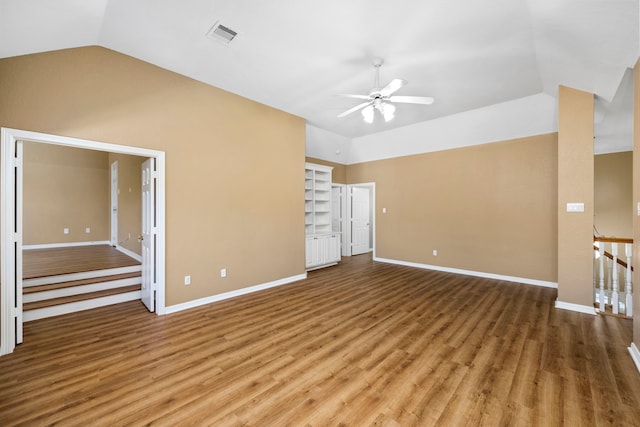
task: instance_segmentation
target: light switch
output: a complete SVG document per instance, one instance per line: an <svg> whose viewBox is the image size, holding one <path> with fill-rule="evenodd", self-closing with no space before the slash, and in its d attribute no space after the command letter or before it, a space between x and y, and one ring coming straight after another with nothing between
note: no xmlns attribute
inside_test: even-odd
<svg viewBox="0 0 640 427"><path fill-rule="evenodd" d="M566 208L566 212L584 212L584 203L567 203Z"/></svg>

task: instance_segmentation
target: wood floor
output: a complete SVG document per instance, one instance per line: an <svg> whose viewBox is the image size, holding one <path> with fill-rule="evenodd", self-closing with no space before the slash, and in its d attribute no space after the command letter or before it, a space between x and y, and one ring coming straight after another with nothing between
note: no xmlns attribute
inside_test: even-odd
<svg viewBox="0 0 640 427"><path fill-rule="evenodd" d="M148 313L138 301L26 323L25 342L12 354L0 358L0 426L38 425L126 426L137 425L288 426L323 425L450 426L553 426L640 425L640 376L626 350L631 341L631 321L613 317L585 315L553 308L556 290L376 263L361 255L334 267L311 272L307 280L162 317Z"/></svg>
<svg viewBox="0 0 640 427"><path fill-rule="evenodd" d="M28 279L74 273L139 265L138 261L108 245L90 245L86 246L80 246L23 250L23 279Z"/></svg>

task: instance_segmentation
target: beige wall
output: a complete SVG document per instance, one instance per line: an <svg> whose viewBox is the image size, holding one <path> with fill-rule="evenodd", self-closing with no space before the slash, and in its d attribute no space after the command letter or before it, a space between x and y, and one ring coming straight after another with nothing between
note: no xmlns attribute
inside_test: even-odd
<svg viewBox="0 0 640 427"><path fill-rule="evenodd" d="M147 158L121 154L109 153L109 165L116 161L118 162L118 229L117 244L122 247L135 253L141 256L141 243L137 240L142 231L141 220L142 215L141 210L141 200L142 196L141 187L141 165Z"/></svg>
<svg viewBox="0 0 640 427"><path fill-rule="evenodd" d="M347 166L343 164L327 161L320 159L310 157L306 157L306 162L322 165L333 167L332 174L332 183L346 184L346 172Z"/></svg>
<svg viewBox="0 0 640 427"><path fill-rule="evenodd" d="M557 150L555 133L539 136L457 149L351 165L347 167L347 183L376 182L376 256L385 258L467 270L555 282L557 278L556 262L557 222ZM431 255L434 249L439 251L437 256Z"/></svg>
<svg viewBox="0 0 640 427"><path fill-rule="evenodd" d="M629 238L633 237L632 226L633 201L632 192L632 151L627 152L597 155L594 159L594 224L600 235L611 237L625 237Z"/></svg>
<svg viewBox="0 0 640 427"><path fill-rule="evenodd" d="M580 305L593 308L593 248L594 179L593 125L594 109L594 98L592 94L560 85L559 90L558 143L558 296L558 301ZM584 203L584 212L576 213L566 213L566 203Z"/></svg>
<svg viewBox="0 0 640 427"><path fill-rule="evenodd" d="M633 71L634 84L633 87L633 138L634 142L633 159L633 202L634 208L640 203L640 59L636 64ZM638 274L634 272L634 290L633 303L635 311L633 322L633 341L640 350L640 280L637 280ZM633 236L634 240L633 255L633 264L637 270L640 265L640 216L633 214ZM632 210L636 213L636 208Z"/></svg>
<svg viewBox="0 0 640 427"><path fill-rule="evenodd" d="M95 241L104 241L109 239L109 200L108 189L109 177L107 153L39 143L24 142L23 192L23 244L28 245ZM69 228L69 234L62 233L64 228ZM86 233L86 227L90 227L90 233Z"/></svg>
<svg viewBox="0 0 640 427"><path fill-rule="evenodd" d="M0 126L43 132L166 151L166 303L171 305L301 274L305 272L303 195L305 150L305 123L302 119L184 77L121 54L100 47L85 47L4 59L0 60ZM228 269L228 277L221 280L219 272L223 267ZM184 275L191 275L191 286L184 286Z"/></svg>

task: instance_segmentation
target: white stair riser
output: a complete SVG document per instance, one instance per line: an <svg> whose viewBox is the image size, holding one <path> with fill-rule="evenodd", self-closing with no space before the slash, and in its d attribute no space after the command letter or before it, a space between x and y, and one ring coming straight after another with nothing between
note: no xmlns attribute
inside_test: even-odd
<svg viewBox="0 0 640 427"><path fill-rule="evenodd" d="M133 285L141 284L141 277L131 277L133 278L121 279L71 287L26 294L23 295L23 303L27 303L75 295L84 294L98 291Z"/></svg>
<svg viewBox="0 0 640 427"><path fill-rule="evenodd" d="M92 271L60 275L23 280L23 287L35 286L65 282L77 280L81 280L113 275L137 272L141 272L141 265L137 265L135 266L125 267Z"/></svg>
<svg viewBox="0 0 640 427"><path fill-rule="evenodd" d="M26 322L65 314L111 305L129 301L138 300L142 297L140 290L131 292L119 294L70 303L64 304L33 310L25 311L23 314L23 321Z"/></svg>

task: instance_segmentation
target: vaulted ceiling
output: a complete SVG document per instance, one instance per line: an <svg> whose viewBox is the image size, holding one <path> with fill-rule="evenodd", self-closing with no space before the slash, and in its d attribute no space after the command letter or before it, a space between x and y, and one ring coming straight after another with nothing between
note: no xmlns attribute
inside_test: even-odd
<svg viewBox="0 0 640 427"><path fill-rule="evenodd" d="M542 93L555 97L558 85L566 85L596 94L599 121L616 124L630 109L630 97L618 90L629 91L629 70L639 57L639 0L394 0L322 0L0 0L0 58L87 45L100 45L302 117L313 126L352 138ZM373 85L374 72L371 62L374 57L384 58L380 79L383 85L396 76L409 82L395 94L433 96L436 102L430 106L399 105L394 121L365 124L359 113L338 119L337 115L360 101L336 96L345 93L368 93ZM228 46L205 35L216 21L239 34Z"/></svg>

